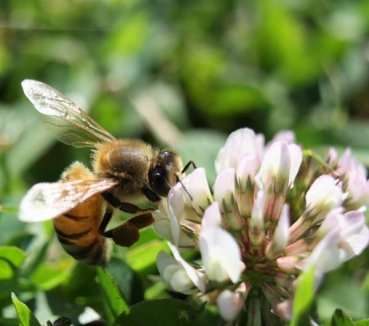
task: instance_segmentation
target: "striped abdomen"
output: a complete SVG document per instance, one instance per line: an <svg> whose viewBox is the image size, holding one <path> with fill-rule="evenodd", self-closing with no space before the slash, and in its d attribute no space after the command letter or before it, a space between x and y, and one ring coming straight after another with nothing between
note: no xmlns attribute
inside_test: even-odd
<svg viewBox="0 0 369 326"><path fill-rule="evenodd" d="M109 240L99 233L99 227L101 222L103 211L103 198L98 194L93 196L66 213L54 219L54 226L58 238L65 251L77 260L84 263L91 264L105 264L109 258Z"/></svg>

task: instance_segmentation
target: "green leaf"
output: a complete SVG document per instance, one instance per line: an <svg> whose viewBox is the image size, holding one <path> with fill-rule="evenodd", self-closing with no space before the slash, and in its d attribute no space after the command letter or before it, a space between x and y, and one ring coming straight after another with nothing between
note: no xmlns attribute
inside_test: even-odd
<svg viewBox="0 0 369 326"><path fill-rule="evenodd" d="M309 269L300 275L298 280L298 284L295 295L293 309L293 318L291 322L291 326L299 326L310 325L309 317L310 313L310 308L313 302L314 296L315 271L313 267Z"/></svg>
<svg viewBox="0 0 369 326"><path fill-rule="evenodd" d="M0 259L6 260L7 261L12 264L15 268L18 268L23 262L26 257L26 254L20 249L16 247L6 246L2 246L4 247L0 247Z"/></svg>
<svg viewBox="0 0 369 326"><path fill-rule="evenodd" d="M159 252L168 248L165 242L156 240L154 240L147 243L143 244L136 248L130 249L127 253L125 258L127 262L131 267L134 270L141 273L145 273L145 271L152 269L152 266L156 266L156 257Z"/></svg>
<svg viewBox="0 0 369 326"><path fill-rule="evenodd" d="M337 309L333 315L332 317L331 326L352 326L353 324L351 319L345 312L340 309Z"/></svg>
<svg viewBox="0 0 369 326"><path fill-rule="evenodd" d="M49 247L50 241L50 240L42 244L36 246L38 250L32 250L30 253L22 271L22 277L26 278L30 278L31 276L34 272L45 260L46 253Z"/></svg>
<svg viewBox="0 0 369 326"><path fill-rule="evenodd" d="M139 326L143 325L158 326L177 326L196 325L196 321L202 313L204 306L202 306L198 309L196 309L188 303L180 300L168 299L159 299L157 300L145 301L132 306L129 313L122 313L117 319L114 324L116 326L122 325Z"/></svg>
<svg viewBox="0 0 369 326"><path fill-rule="evenodd" d="M19 326L19 323L17 318L4 318L0 317L0 325L5 326Z"/></svg>
<svg viewBox="0 0 369 326"><path fill-rule="evenodd" d="M11 295L13 303L16 309L19 321L19 325L22 326L41 326L41 325L31 311L24 303L20 301L14 293L11 294Z"/></svg>
<svg viewBox="0 0 369 326"><path fill-rule="evenodd" d="M363 319L365 320L360 320L353 323L354 326L368 326L369 324L369 319Z"/></svg>
<svg viewBox="0 0 369 326"><path fill-rule="evenodd" d="M6 246L2 246L4 247L0 247L0 279L8 279L12 278L16 269L22 264L26 257L25 253L20 249L16 247Z"/></svg>
<svg viewBox="0 0 369 326"><path fill-rule="evenodd" d="M114 279L114 280L122 291L128 303L131 304L139 302L144 299L144 291L142 281L138 273L133 270L127 263L127 262L121 259L113 256L106 267L106 268Z"/></svg>
<svg viewBox="0 0 369 326"><path fill-rule="evenodd" d="M364 313L366 311L368 304L368 298L364 283L362 286L352 274L344 271L344 266L342 269L332 272L325 276L324 280L324 284L319 291L319 295L317 298L317 313L321 320L329 320L337 308L343 309L348 315L355 319L366 317Z"/></svg>
<svg viewBox="0 0 369 326"><path fill-rule="evenodd" d="M36 286L38 290L45 291L49 290L55 287L65 281L69 276L71 271L71 267L70 265L62 267L49 264L45 263L40 266L32 275L31 280L32 284Z"/></svg>
<svg viewBox="0 0 369 326"><path fill-rule="evenodd" d="M209 98L209 106L207 108L209 115L217 115L221 117L224 117L256 110L270 106L267 98L262 92L262 90L251 84L224 84L216 87Z"/></svg>
<svg viewBox="0 0 369 326"><path fill-rule="evenodd" d="M107 324L111 325L119 315L130 310L121 290L108 272L104 267L99 266L97 269L98 281L101 287L102 295L103 293L104 298L103 302L107 320Z"/></svg>

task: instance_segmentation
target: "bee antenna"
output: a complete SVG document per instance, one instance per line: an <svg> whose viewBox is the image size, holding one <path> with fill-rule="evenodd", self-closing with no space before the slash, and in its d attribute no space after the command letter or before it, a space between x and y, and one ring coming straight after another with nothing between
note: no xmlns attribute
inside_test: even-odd
<svg viewBox="0 0 369 326"><path fill-rule="evenodd" d="M185 173L191 165L192 165L195 170L197 167L195 163L191 160L184 166L184 167L181 172L181 173Z"/></svg>
<svg viewBox="0 0 369 326"><path fill-rule="evenodd" d="M178 182L180 183L184 190L187 194L189 197L192 202L193 200L193 198L191 194L190 194L185 186L178 175L176 174L175 174L177 181Z"/></svg>

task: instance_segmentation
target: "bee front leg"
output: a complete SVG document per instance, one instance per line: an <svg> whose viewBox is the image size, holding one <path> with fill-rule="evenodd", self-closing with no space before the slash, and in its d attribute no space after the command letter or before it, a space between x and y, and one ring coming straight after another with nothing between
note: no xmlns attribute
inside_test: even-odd
<svg viewBox="0 0 369 326"><path fill-rule="evenodd" d="M122 211L128 213L134 214L140 212L147 212L156 210L152 207L146 208L141 208L131 203L122 202L112 194L108 192L104 192L100 194L102 195L102 196L112 207L117 208Z"/></svg>

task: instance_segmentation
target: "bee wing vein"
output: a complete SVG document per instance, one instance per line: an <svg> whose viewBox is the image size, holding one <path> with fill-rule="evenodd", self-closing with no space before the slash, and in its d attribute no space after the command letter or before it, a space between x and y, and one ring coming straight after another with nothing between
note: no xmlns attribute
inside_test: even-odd
<svg viewBox="0 0 369 326"><path fill-rule="evenodd" d="M37 110L41 114L41 119L46 128L60 141L72 146L79 147L93 146L97 142L107 142L115 139L112 135L103 128L91 118L81 109L64 95L59 92L50 86L40 82L32 80L23 80L22 85L25 94Z"/></svg>

